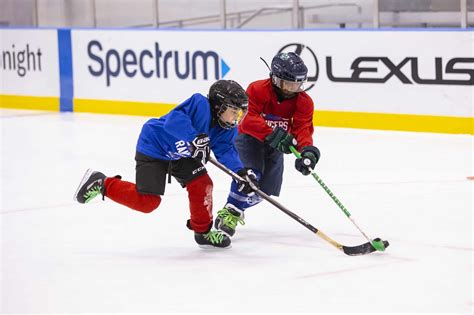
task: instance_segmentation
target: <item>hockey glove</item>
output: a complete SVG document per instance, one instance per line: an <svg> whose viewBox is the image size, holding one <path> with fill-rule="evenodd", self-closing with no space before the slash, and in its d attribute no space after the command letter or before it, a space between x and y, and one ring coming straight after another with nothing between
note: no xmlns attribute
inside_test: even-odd
<svg viewBox="0 0 474 315"><path fill-rule="evenodd" d="M304 147L301 153L301 158L296 159L295 162L295 168L304 175L309 175L314 168L318 161L320 157L320 153L319 149L314 146L307 146L305 147Z"/></svg>
<svg viewBox="0 0 474 315"><path fill-rule="evenodd" d="M287 133L284 129L280 127L276 127L271 134L268 135L265 139L266 143L273 148L283 153L287 154L291 153L290 149L290 146L296 146L297 142L292 135Z"/></svg>
<svg viewBox="0 0 474 315"><path fill-rule="evenodd" d="M203 164L207 163L210 157L210 146L209 148L210 141L209 136L205 134L200 134L196 136L191 143L191 147L190 149L191 153L191 157L195 159L200 160Z"/></svg>
<svg viewBox="0 0 474 315"><path fill-rule="evenodd" d="M236 180L237 184L237 190L242 193L245 194L249 194L253 192L254 190L251 185L251 183L256 187L258 188L258 184L257 177L253 170L249 168L243 168L237 172L238 175L244 179L244 181L242 181Z"/></svg>

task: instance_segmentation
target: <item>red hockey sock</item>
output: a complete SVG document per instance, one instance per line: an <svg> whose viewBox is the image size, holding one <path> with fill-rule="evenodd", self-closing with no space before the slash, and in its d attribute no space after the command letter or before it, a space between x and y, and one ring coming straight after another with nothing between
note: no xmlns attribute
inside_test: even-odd
<svg viewBox="0 0 474 315"><path fill-rule="evenodd" d="M158 207L161 201L161 197L156 195L142 194L136 191L136 185L127 181L123 181L119 178L113 177L108 177L105 181L105 196L116 202L138 211L146 213L150 213Z"/></svg>
<svg viewBox="0 0 474 315"><path fill-rule="evenodd" d="M213 182L207 173L194 179L185 185L188 192L189 203L191 216L190 223L191 229L199 233L203 233L208 231L212 223L213 218L212 215L212 198Z"/></svg>

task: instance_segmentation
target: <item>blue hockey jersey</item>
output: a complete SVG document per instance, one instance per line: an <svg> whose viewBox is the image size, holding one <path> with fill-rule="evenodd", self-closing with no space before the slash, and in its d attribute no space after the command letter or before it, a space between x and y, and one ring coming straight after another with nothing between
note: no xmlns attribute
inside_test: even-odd
<svg viewBox="0 0 474 315"><path fill-rule="evenodd" d="M218 124L211 126L212 120L212 116L209 102L207 98L200 94L196 93L167 114L158 119L154 118L147 121L143 126L137 144L137 151L150 157L163 160L177 160L181 158L187 158L191 156L190 148L190 144L197 135L203 133L209 135L210 141L210 147L216 158L220 162L230 169L237 173L243 166L234 145L234 141L237 134L237 128L230 129L224 129Z"/></svg>

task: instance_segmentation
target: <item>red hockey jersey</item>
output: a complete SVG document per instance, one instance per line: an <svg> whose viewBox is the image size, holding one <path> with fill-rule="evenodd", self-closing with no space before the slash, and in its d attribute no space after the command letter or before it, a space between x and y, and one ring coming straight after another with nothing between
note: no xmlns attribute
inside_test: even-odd
<svg viewBox="0 0 474 315"><path fill-rule="evenodd" d="M278 102L277 96L272 87L271 78L264 80L259 80L251 83L247 89L247 93L249 98L249 107L247 115L239 125L238 129L240 133L247 134L263 142L266 136L270 134L276 126L280 126L295 137L298 143L297 149L300 151L303 147L314 144L312 137L314 129L312 120L313 118L314 105L312 99L304 92L298 93L296 97Z"/></svg>

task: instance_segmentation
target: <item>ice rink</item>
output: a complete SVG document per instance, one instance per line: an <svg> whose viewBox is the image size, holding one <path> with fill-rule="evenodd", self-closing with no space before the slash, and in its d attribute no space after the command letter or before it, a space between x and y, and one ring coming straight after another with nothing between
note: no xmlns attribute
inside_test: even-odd
<svg viewBox="0 0 474 315"><path fill-rule="evenodd" d="M359 226L372 238L381 237L391 243L387 251L356 257L346 256L276 208L265 201L246 212L246 226L239 226L231 249L210 251L198 248L185 224L189 215L187 193L175 181L169 185L160 207L150 214L139 213L105 199L82 206L71 199L86 169L92 167L110 176L121 174L125 180L134 181L134 155L137 136L147 117L138 117L71 113L1 110L2 151L1 200L1 297L1 313L48 313L191 312L214 313L237 312L386 313L421 312L473 313L473 182L466 178L473 175L473 136L326 128L315 127L315 143L323 154L315 170L348 209ZM365 240L337 206L311 176L302 176L293 168L294 158L288 154L285 159L284 185L278 201L332 238L347 246L362 244ZM224 205L230 181L229 177L209 163L207 167L214 182L214 213Z"/></svg>

